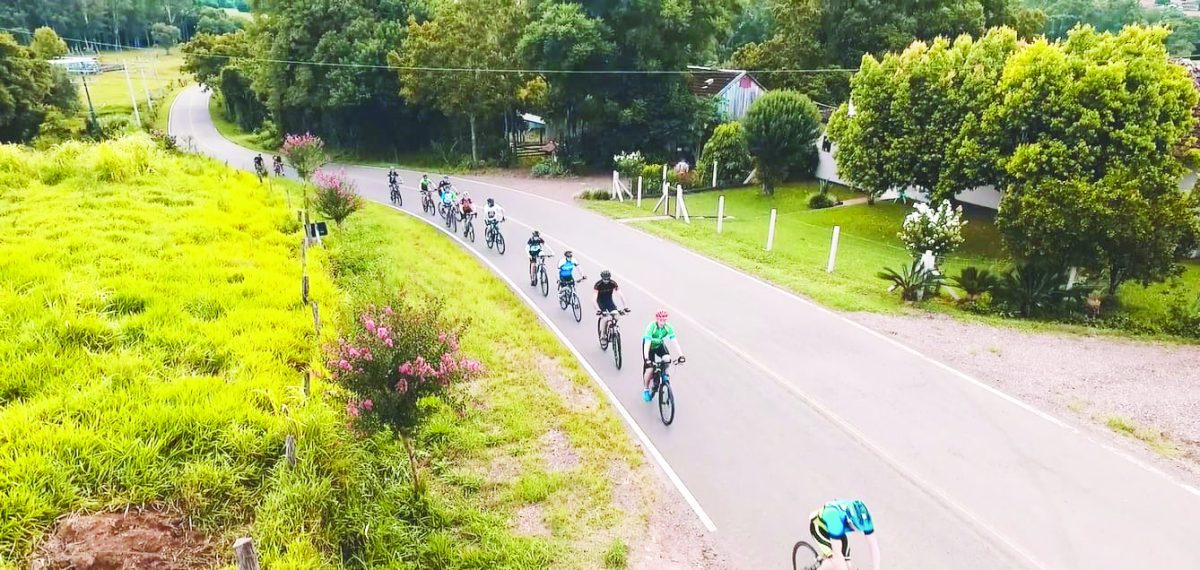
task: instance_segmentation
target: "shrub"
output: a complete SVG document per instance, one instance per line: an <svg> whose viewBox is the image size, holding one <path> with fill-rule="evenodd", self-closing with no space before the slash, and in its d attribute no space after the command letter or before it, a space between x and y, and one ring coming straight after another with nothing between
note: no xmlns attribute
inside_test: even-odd
<svg viewBox="0 0 1200 570"><path fill-rule="evenodd" d="M169 151L177 151L177 142L176 137L158 129L150 130L150 135L152 139L162 150Z"/></svg>
<svg viewBox="0 0 1200 570"><path fill-rule="evenodd" d="M107 144L96 146L94 152L95 158L91 168L99 180L110 182L122 182L152 172L155 163L160 162L162 157L153 142L145 134L125 137Z"/></svg>
<svg viewBox="0 0 1200 570"><path fill-rule="evenodd" d="M741 183L750 171L752 161L749 151L744 126L739 122L729 122L717 126L712 136L704 146L698 166L701 184L711 184L713 163L715 160L718 170L717 185L736 185Z"/></svg>
<svg viewBox="0 0 1200 570"><path fill-rule="evenodd" d="M744 120L747 143L764 195L772 195L776 185L797 174L810 176L815 170L818 159L816 141L820 133L821 118L816 105L806 96L795 91L780 90L770 92L756 100L750 107Z"/></svg>
<svg viewBox="0 0 1200 570"><path fill-rule="evenodd" d="M929 250L937 257L941 257L963 244L962 227L967 223L962 217L962 207L953 208L949 201L943 201L937 208L931 208L923 203L915 204L914 210L907 215L898 236L914 255L920 255Z"/></svg>
<svg viewBox="0 0 1200 570"><path fill-rule="evenodd" d="M893 283L893 287L889 290L899 290L902 300L909 302L919 302L925 299L936 295L942 283L941 277L928 271L921 265L920 260L914 260L909 266L903 267L898 271L888 268L878 273L877 277Z"/></svg>
<svg viewBox="0 0 1200 570"><path fill-rule="evenodd" d="M837 205L837 200L823 188L821 192L811 195L808 201L808 205L810 209L820 209L829 208Z"/></svg>
<svg viewBox="0 0 1200 570"><path fill-rule="evenodd" d="M341 226L345 219L365 205L362 198L357 192L355 186L345 175L344 171L334 174L323 171L317 171L313 178L315 189L316 208L322 214L334 220L337 225Z"/></svg>
<svg viewBox="0 0 1200 570"><path fill-rule="evenodd" d="M280 150L283 157L296 171L303 180L309 181L314 172L327 161L323 140L309 132L302 135L290 134L286 136Z"/></svg>
<svg viewBox="0 0 1200 570"><path fill-rule="evenodd" d="M552 177L565 175L566 171L563 167L560 162L551 157L546 157L534 165L531 170L531 174L536 177Z"/></svg>
<svg viewBox="0 0 1200 570"><path fill-rule="evenodd" d="M659 188L661 186L664 164L647 164L643 166L640 174L643 178L644 190Z"/></svg>
<svg viewBox="0 0 1200 570"><path fill-rule="evenodd" d="M1067 295L1066 287L1068 280L1068 274L1060 268L1045 263L1027 262L1016 266L1005 275L999 286L999 290L1001 301L1024 317L1028 318L1041 311L1053 307Z"/></svg>
<svg viewBox="0 0 1200 570"><path fill-rule="evenodd" d="M614 162L614 167L622 177L629 179L636 178L641 172L645 164L645 160L642 154L638 151L633 151L616 154L613 158Z"/></svg>
<svg viewBox="0 0 1200 570"><path fill-rule="evenodd" d="M973 266L962 269L958 275L952 278L952 282L966 294L965 301L972 302L978 300L982 295L993 292L1000 285L1000 278L986 269L982 269Z"/></svg>

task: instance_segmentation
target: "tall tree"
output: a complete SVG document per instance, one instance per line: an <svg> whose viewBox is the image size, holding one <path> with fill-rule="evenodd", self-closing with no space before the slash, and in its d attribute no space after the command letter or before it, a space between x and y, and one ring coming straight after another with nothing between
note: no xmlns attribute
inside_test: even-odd
<svg viewBox="0 0 1200 570"><path fill-rule="evenodd" d="M775 186L796 174L810 174L815 167L817 158L816 141L820 133L820 115L815 105L804 95L793 91L779 90L768 93L756 100L751 106L743 120L747 145L764 195L773 195Z"/></svg>
<svg viewBox="0 0 1200 570"><path fill-rule="evenodd" d="M510 108L515 99L518 86L522 83L519 74L509 71L518 67L516 47L525 18L522 3L511 0L463 0L459 2L438 4L432 20L421 23L410 17L402 51L388 54L389 63L399 68L401 94L412 101L428 103L450 116L468 119L470 129L472 161L478 162L477 122L480 117L499 113ZM467 71L428 71L416 68L459 68ZM479 14L488 14L486 18L479 18Z"/></svg>
<svg viewBox="0 0 1200 570"><path fill-rule="evenodd" d="M61 102L62 97L56 97L56 79L50 64L36 56L31 50L20 45L10 33L0 33L0 142L24 142L36 135L42 119L55 101Z"/></svg>
<svg viewBox="0 0 1200 570"><path fill-rule="evenodd" d="M169 55L170 49L179 43L181 36L180 29L172 25L159 22L152 25L150 32L155 44L165 49Z"/></svg>
<svg viewBox="0 0 1200 570"><path fill-rule="evenodd" d="M30 46L36 56L43 59L53 59L68 54L68 49L66 42L61 39L55 31L51 28L43 26L34 31Z"/></svg>

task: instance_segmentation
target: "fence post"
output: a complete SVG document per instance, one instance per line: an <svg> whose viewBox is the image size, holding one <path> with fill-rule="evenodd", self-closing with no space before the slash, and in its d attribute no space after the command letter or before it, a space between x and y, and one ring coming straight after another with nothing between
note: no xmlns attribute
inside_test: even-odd
<svg viewBox="0 0 1200 570"><path fill-rule="evenodd" d="M294 435L289 434L285 440L285 456L289 467L295 467L297 462L296 455L296 439Z"/></svg>
<svg viewBox="0 0 1200 570"><path fill-rule="evenodd" d="M713 163L712 188L717 188L718 172L719 164L715 159Z"/></svg>
<svg viewBox="0 0 1200 570"><path fill-rule="evenodd" d="M1071 290L1076 282L1077 276L1077 268L1073 266L1069 269L1068 280L1066 287L1067 290Z"/></svg>
<svg viewBox="0 0 1200 570"><path fill-rule="evenodd" d="M122 64L133 108L135 122L140 129L141 126L141 121L135 94L128 68L127 62L122 61Z"/></svg>
<svg viewBox="0 0 1200 570"><path fill-rule="evenodd" d="M722 231L723 226L724 210L725 197L722 194L720 197L719 195L718 208L717 232L719 235Z"/></svg>
<svg viewBox="0 0 1200 570"><path fill-rule="evenodd" d="M827 273L832 273L834 270L835 262L839 239L840 231L840 226L835 226L833 232L830 252L827 265Z"/></svg>
<svg viewBox="0 0 1200 570"><path fill-rule="evenodd" d="M641 207L643 186L643 177L639 175L638 179L637 192L637 200L636 204L639 209Z"/></svg>
<svg viewBox="0 0 1200 570"><path fill-rule="evenodd" d="M233 547L235 554L236 570L260 570L258 556L253 546L252 539L247 537L243 537L236 540Z"/></svg>
<svg viewBox="0 0 1200 570"><path fill-rule="evenodd" d="M320 320L318 304L316 301L313 301L311 305L315 331L317 336L319 337L321 328L321 324Z"/></svg>
<svg viewBox="0 0 1200 570"><path fill-rule="evenodd" d="M683 193L681 184L677 184L677 202L676 206L677 216L681 210L685 223L690 224L690 217L683 198Z"/></svg>
<svg viewBox="0 0 1200 570"><path fill-rule="evenodd" d="M612 174L612 183L610 191L610 199L613 199L619 196L619 174L615 169Z"/></svg>
<svg viewBox="0 0 1200 570"><path fill-rule="evenodd" d="M667 166L665 163L663 166L662 177L662 181L664 188L667 187Z"/></svg>
<svg viewBox="0 0 1200 570"><path fill-rule="evenodd" d="M311 380L312 374L311 369L306 369L304 378L303 391L304 395L308 396L310 394L311 384Z"/></svg>
<svg viewBox="0 0 1200 570"><path fill-rule="evenodd" d="M306 304L308 303L310 286L309 288L309 277L306 273L302 277L302 302Z"/></svg>
<svg viewBox="0 0 1200 570"><path fill-rule="evenodd" d="M771 251L773 247L773 243L775 231L775 227L777 214L777 210L773 208L770 214L769 229L766 247L766 251Z"/></svg>

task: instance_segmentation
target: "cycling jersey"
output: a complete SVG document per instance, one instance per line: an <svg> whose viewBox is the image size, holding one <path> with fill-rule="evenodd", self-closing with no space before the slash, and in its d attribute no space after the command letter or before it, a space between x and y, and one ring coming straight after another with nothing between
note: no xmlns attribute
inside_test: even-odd
<svg viewBox="0 0 1200 570"><path fill-rule="evenodd" d="M603 280L597 281L594 286L594 290L598 292L597 303L601 310L608 311L616 311L616 306L613 299L614 291L619 289L617 282L611 279L606 282Z"/></svg>
<svg viewBox="0 0 1200 570"><path fill-rule="evenodd" d="M651 348L663 347L666 339L676 340L676 336L674 328L669 323L662 327L658 326L657 322L652 322L647 327L643 336L643 342L649 342Z"/></svg>
<svg viewBox="0 0 1200 570"><path fill-rule="evenodd" d="M502 206L496 205L492 206L486 206L484 210L484 216L485 220L491 222L501 221L505 220Z"/></svg>
<svg viewBox="0 0 1200 570"><path fill-rule="evenodd" d="M473 201L469 198L463 198L460 203L461 208L464 214L470 214L473 209Z"/></svg>
<svg viewBox="0 0 1200 570"><path fill-rule="evenodd" d="M528 251L532 254L540 253L545 242L541 237L531 237L527 243L527 247Z"/></svg>
<svg viewBox="0 0 1200 570"><path fill-rule="evenodd" d="M428 192L430 188L429 187L431 181L427 178L423 178L420 182L420 188L422 192Z"/></svg>
<svg viewBox="0 0 1200 570"><path fill-rule="evenodd" d="M578 264L571 259L564 258L559 265L559 274L560 280L566 281L573 280L573 273Z"/></svg>
<svg viewBox="0 0 1200 570"><path fill-rule="evenodd" d="M456 202L457 197L454 191L449 189L441 194L441 197L443 204L450 205Z"/></svg>
<svg viewBox="0 0 1200 570"><path fill-rule="evenodd" d="M826 503L814 514L831 538L844 539L847 533L860 530L866 535L871 535L874 531L873 521L868 512L859 525L855 525L849 513L855 501L849 500L837 500Z"/></svg>

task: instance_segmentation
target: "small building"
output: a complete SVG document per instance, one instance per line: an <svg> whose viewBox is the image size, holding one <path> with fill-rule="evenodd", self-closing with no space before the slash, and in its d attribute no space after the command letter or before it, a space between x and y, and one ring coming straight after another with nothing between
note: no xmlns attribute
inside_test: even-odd
<svg viewBox="0 0 1200 570"><path fill-rule="evenodd" d="M66 70L68 73L77 75L82 74L95 74L101 72L101 66L98 60L95 56L70 56L52 59L47 63Z"/></svg>
<svg viewBox="0 0 1200 570"><path fill-rule="evenodd" d="M767 91L749 72L742 70L734 70L716 69L689 65L688 88L691 93L698 96L712 96L720 98L720 109L725 115L727 120L739 120L744 117L751 104Z"/></svg>

